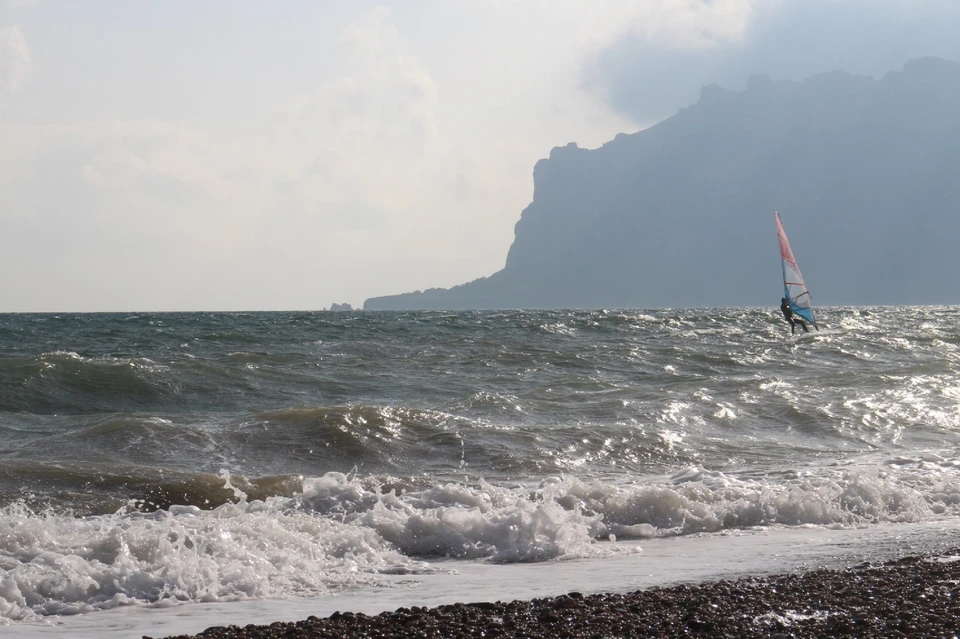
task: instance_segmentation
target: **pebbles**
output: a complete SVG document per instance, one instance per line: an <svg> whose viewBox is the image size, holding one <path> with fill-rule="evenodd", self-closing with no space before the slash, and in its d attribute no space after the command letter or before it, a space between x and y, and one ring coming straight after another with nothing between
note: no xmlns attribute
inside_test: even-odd
<svg viewBox="0 0 960 639"><path fill-rule="evenodd" d="M210 628L194 636L182 635L172 639L361 638L365 639L414 637L425 639L524 637L608 638L613 637L801 637L846 636L861 638L886 637L951 637L960 632L960 561L913 557L878 565L866 564L843 570L812 570L802 573L651 589L628 593L584 595L574 592L554 598L509 602L457 604L428 608L414 606L372 616L341 611L323 619L313 617L297 622Z"/></svg>

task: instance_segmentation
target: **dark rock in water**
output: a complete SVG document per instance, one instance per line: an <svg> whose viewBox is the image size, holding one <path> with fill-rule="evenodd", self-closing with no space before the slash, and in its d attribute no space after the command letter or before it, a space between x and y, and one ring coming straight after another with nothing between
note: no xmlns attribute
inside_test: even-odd
<svg viewBox="0 0 960 639"><path fill-rule="evenodd" d="M333 303L329 310L332 311L350 311L354 310L349 303L337 304L339 303Z"/></svg>
<svg viewBox="0 0 960 639"><path fill-rule="evenodd" d="M754 75L742 93L712 85L704 88L698 102L648 130L622 135L592 151L570 144L555 149L534 167L534 197L519 219L503 270L451 289L432 289L365 300L364 309L443 309L775 306L780 294L773 211L780 210L816 304L897 304L960 303L960 278L941 277L952 270L953 243L960 234L960 181L954 178L960 170L960 63L923 57L878 80L834 71L794 84Z"/></svg>

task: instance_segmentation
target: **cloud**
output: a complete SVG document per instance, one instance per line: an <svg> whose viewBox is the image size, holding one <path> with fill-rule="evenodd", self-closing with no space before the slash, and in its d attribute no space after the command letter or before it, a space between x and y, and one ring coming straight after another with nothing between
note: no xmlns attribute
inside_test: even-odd
<svg viewBox="0 0 960 639"><path fill-rule="evenodd" d="M358 305L367 294L396 292L402 281L432 284L445 266L440 284L450 285L484 274L489 266L470 265L464 246L505 256L506 242L488 248L473 230L490 222L483 209L496 207L505 190L480 190L496 157L472 153L470 144L442 139L437 127L438 89L428 70L405 46L386 11L377 10L343 31L343 64L314 91L282 103L268 132L228 129L217 135L187 124L149 119L111 119L50 126L0 121L0 235L17 239L15 247L0 256L0 266L30 273L29 281L43 281L44 301L36 303L36 288L5 277L2 294L6 308L59 309L310 308L344 300ZM503 209L513 218L518 208Z"/></svg>
<svg viewBox="0 0 960 639"><path fill-rule="evenodd" d="M719 43L740 39L749 24L756 7L762 4L778 3L782 0L598 0L588 3L577 0L553 0L548 5L518 0L464 0L465 5L490 12L504 19L511 19L530 26L539 23L553 28L559 25L568 25L567 34L572 44L598 46L622 37L634 37L666 47L688 49L703 49Z"/></svg>
<svg viewBox="0 0 960 639"><path fill-rule="evenodd" d="M18 23L12 26L0 29L0 96L16 92L29 73L32 62L32 57L21 27Z"/></svg>
<svg viewBox="0 0 960 639"><path fill-rule="evenodd" d="M305 99L301 105L302 112L310 115L327 137L336 137L341 144L359 145L369 143L398 145L403 152L420 149L436 137L435 113L437 106L437 87L430 74L418 59L403 52L402 44L396 28L389 22L390 12L387 7L380 7L344 30L341 40L347 51L347 62L340 77L323 85L315 94Z"/></svg>
<svg viewBox="0 0 960 639"><path fill-rule="evenodd" d="M437 88L430 74L415 57L405 53L399 33L390 22L390 11L382 6L343 30L341 40L346 60L336 73L311 93L288 101L286 108L297 136L296 146L301 152L300 166L278 176L277 185L291 211L300 211L302 215L322 216L331 225L349 229L387 227L409 214L433 171L432 163L439 143L436 124Z"/></svg>
<svg viewBox="0 0 960 639"><path fill-rule="evenodd" d="M287 102L284 117L292 117L300 148L306 150L298 169L278 175L278 185L289 203L288 210L324 217L330 224L355 233L353 246L341 244L330 249L341 254L361 246L380 255L397 254L398 248L439 257L462 250L445 241L457 226L441 223L474 212L470 202L457 198L463 191L465 177L478 167L463 165L470 157L456 131L442 136L437 121L439 102L437 84L423 62L409 53L386 8L381 6L343 30L341 41L346 59L339 71L311 93ZM424 223L436 208L446 209L438 214L440 224Z"/></svg>
<svg viewBox="0 0 960 639"><path fill-rule="evenodd" d="M482 161L471 155L469 144L454 145L440 136L436 120L439 93L429 70L408 51L388 12L380 8L342 31L343 64L314 91L283 102L268 128L205 132L196 126L149 119L96 120L67 125L35 125L0 121L0 236L17 238L16 247L0 257L0 264L31 273L30 281L44 281L44 307L64 309L311 308L337 300L359 304L367 292L393 293L403 280L428 283L446 263L444 286L484 274L462 257L476 218L503 194L470 188L483 180ZM38 308L35 288L5 277L3 297L6 308ZM496 247L502 261L506 245Z"/></svg>
<svg viewBox="0 0 960 639"><path fill-rule="evenodd" d="M199 136L176 124L145 120L139 121L85 123L71 126L18 126L0 123L0 197L5 203L0 219L0 234L12 240L2 256L8 270L21 274L25 283L43 281L44 295L29 302L38 292L14 277L7 281L5 293L9 306L22 308L94 310L98 308L203 308L206 303L222 307L238 296L228 277L221 277L224 286L211 286L207 278L216 271L230 272L256 252L253 248L263 214L260 182L235 178L230 173L248 166L249 159L222 144Z"/></svg>
<svg viewBox="0 0 960 639"><path fill-rule="evenodd" d="M598 48L584 68L583 87L604 99L613 108L646 125L673 114L679 108L696 101L700 87L715 82L733 89L741 88L750 74L765 74L777 79L802 79L814 74L839 69L853 73L877 76L897 68L913 58L930 55L955 59L960 57L960 46L955 36L960 25L960 5L946 0L915 0L907 4L896 0L780 0L768 3L744 3L738 9L728 5L726 37L700 38L700 46L683 45L684 40L659 38L636 29L626 30L610 43Z"/></svg>
<svg viewBox="0 0 960 639"><path fill-rule="evenodd" d="M605 108L613 109L614 114L631 116L620 131L652 124L650 111L657 116L677 110L678 92L685 100L691 93L670 90L675 83L686 89L690 76L710 77L709 67L716 52L738 47L749 35L759 16L790 0L599 0L588 3L577 0L554 0L547 9L538 3L506 0L462 0L469 6L494 16L498 22L519 25L520 37L535 48L540 71L553 82L560 78L571 81L565 101L578 100L581 116L602 118L608 124L616 120ZM623 102L635 102L638 90L654 103L640 116ZM694 99L701 83L696 81L692 93ZM640 79L641 88L628 86ZM648 75L655 75L656 82L648 82ZM589 104L589 98L597 99L597 104Z"/></svg>
<svg viewBox="0 0 960 639"><path fill-rule="evenodd" d="M761 0L649 0L637 2L599 2L600 15L594 18L600 26L596 35L607 42L615 36L638 38L661 47L679 50L703 50L742 39Z"/></svg>
<svg viewBox="0 0 960 639"><path fill-rule="evenodd" d="M284 70L268 88L244 75L243 65L223 65L217 82L206 86L194 69L164 67L164 30L144 26L136 35L144 43L121 62L94 48L85 51L83 83L64 59L76 46L44 36L45 74L0 125L0 236L18 238L13 251L0 254L0 270L21 269L33 274L21 286L16 278L0 280L0 298L7 309L75 309L304 308L435 286L452 286L502 268L519 213L531 201L533 164L567 141L594 147L633 125L580 87L582 56L625 34L638 34L666 49L695 52L741 40L757 9L748 0L680 1L559 0L550 3L462 1L376 8L363 14L353 4L332 12L311 7L305 16L330 18L322 44L277 53L269 46L263 53L263 68ZM222 43L242 55L267 26L239 19ZM203 69L211 52L186 40L181 55ZM243 100L244 90L261 91L253 100ZM149 91L126 90L140 81ZM40 18L29 28L43 34ZM302 38L315 37L305 25Z"/></svg>

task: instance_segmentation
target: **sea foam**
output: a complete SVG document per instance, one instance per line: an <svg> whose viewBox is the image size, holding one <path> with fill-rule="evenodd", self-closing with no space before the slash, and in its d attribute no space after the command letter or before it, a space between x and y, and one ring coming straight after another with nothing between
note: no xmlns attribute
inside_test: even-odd
<svg viewBox="0 0 960 639"><path fill-rule="evenodd" d="M642 552L640 546L613 541L776 526L857 527L866 524L927 521L960 515L960 483L957 460L934 455L921 458L896 458L882 464L793 473L773 481L733 476L695 466L642 484L616 484L570 476L547 478L533 486L443 483L416 490L383 490L374 478L332 473L304 480L300 495L249 501L225 471L221 479L236 499L207 511L194 506L174 506L151 513L123 510L114 514L82 517L51 512L35 512L18 503L0 510L0 615L8 621L86 612L124 605L164 606L183 602L212 602L319 595L385 584L383 574L423 574L451 568L437 566L437 559L483 560L496 563L535 562Z"/></svg>

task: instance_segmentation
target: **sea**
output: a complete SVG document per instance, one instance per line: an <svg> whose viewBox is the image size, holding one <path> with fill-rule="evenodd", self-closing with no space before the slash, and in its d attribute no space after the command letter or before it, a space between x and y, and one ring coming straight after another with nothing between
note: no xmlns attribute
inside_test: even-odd
<svg viewBox="0 0 960 639"><path fill-rule="evenodd" d="M776 307L739 309L434 312L328 312L43 314L0 314L0 636L138 637L202 631L209 626L298 619L345 609L372 613L406 606L609 591L876 560L960 547L960 307L834 307L818 309L819 330L792 334Z"/></svg>

